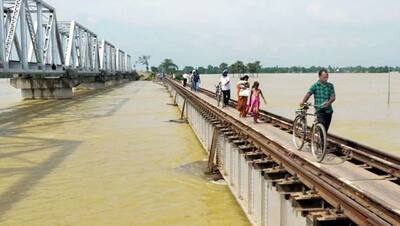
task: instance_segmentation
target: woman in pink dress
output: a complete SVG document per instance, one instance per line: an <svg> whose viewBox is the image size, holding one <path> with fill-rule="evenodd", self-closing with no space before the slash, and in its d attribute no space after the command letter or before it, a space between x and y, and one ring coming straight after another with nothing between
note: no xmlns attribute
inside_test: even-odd
<svg viewBox="0 0 400 226"><path fill-rule="evenodd" d="M260 95L263 100L265 104L267 104L262 92L260 88L259 90L259 83L256 81L255 81L252 87L251 93L250 96L250 100L248 110L252 115L255 123L257 123L259 109L260 103Z"/></svg>

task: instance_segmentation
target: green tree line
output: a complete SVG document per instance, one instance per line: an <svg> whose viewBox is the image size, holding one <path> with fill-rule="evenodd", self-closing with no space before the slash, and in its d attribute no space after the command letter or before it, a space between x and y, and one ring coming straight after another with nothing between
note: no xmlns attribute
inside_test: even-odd
<svg viewBox="0 0 400 226"><path fill-rule="evenodd" d="M322 66L318 66L304 67L300 66L282 67L278 66L270 67L263 67L259 61L245 63L239 60L231 64L223 62L216 66L215 65L201 66L186 66L180 69L173 61L172 59L165 59L158 67L152 66L151 71L155 73L159 73L162 72L168 74L175 74L179 75L185 73L189 73L196 68L200 74L220 74L223 70L228 69L230 74L243 74L250 73L248 74L269 73L316 73L323 68L327 68L329 72L334 73L384 73L391 72L395 71L400 72L400 67L378 66L372 66L368 67L362 66L337 67L331 66L324 67Z"/></svg>

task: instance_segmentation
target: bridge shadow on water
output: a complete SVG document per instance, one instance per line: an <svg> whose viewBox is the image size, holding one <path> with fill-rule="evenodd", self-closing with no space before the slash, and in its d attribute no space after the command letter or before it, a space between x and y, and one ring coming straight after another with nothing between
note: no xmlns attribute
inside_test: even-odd
<svg viewBox="0 0 400 226"><path fill-rule="evenodd" d="M129 100L129 98L116 98L110 103L106 103L107 105L98 106L100 105L84 106L85 102L99 100L104 96L122 86L117 86L110 88L80 93L72 99L70 99L35 101L25 101L24 103L4 109L0 109L2 111L0 114L0 137L14 134L18 134L21 130L33 127L48 127L65 124L65 123L74 122L96 118L107 117L111 116L126 104ZM24 125L28 122L38 118L45 118L51 115L56 115L58 114L63 114L64 118L70 116L71 119L67 120L55 120L57 121L39 123L35 125ZM81 113L77 112L76 110L83 112ZM79 109L75 108L80 105ZM47 121L51 121L50 117Z"/></svg>
<svg viewBox="0 0 400 226"><path fill-rule="evenodd" d="M28 165L24 167L12 167L8 168L0 167L0 177L3 178L14 176L20 177L17 181L7 186L7 188L0 195L0 221L9 210L12 209L14 205L28 196L29 191L35 187L41 180L49 174L77 149L81 142L72 140L50 139L20 136L12 136L11 139L15 139L29 147L30 143L34 144L36 147L20 151L9 151L6 153L0 153L0 162L7 158L11 158L16 162L20 162L20 165ZM45 155L51 152L45 160L39 162L30 160L23 156L35 153L39 153L41 152Z"/></svg>
<svg viewBox="0 0 400 226"><path fill-rule="evenodd" d="M121 86L93 91L79 94L72 99L27 102L5 109L1 109L0 118L0 183L0 216L0 223L5 215L14 205L28 196L29 191L35 187L38 183L55 169L80 146L83 141L75 140L51 138L35 137L30 129L38 130L43 129L51 131L60 126L66 126L70 123L104 117L109 117L114 114L130 101L128 97L116 95L106 101L99 101L103 97ZM130 90L130 92L138 92L141 87L132 87L137 90ZM66 120L59 120L59 115ZM36 119L40 119L39 121L29 122ZM10 181L9 178L15 178Z"/></svg>

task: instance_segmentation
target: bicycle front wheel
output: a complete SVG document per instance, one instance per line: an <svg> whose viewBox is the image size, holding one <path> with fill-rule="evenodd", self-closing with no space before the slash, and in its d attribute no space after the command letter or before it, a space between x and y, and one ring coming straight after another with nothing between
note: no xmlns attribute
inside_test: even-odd
<svg viewBox="0 0 400 226"><path fill-rule="evenodd" d="M325 128L321 123L318 123L313 126L311 137L311 150L313 155L317 162L322 162L326 154L326 144L327 136Z"/></svg>
<svg viewBox="0 0 400 226"><path fill-rule="evenodd" d="M222 100L221 95L219 92L217 95L217 103L218 107L219 107L221 103L221 98Z"/></svg>
<svg viewBox="0 0 400 226"><path fill-rule="evenodd" d="M292 134L292 139L295 146L298 150L301 150L304 145L306 137L306 129L307 131L306 119L303 117L300 116L296 117L293 123Z"/></svg>

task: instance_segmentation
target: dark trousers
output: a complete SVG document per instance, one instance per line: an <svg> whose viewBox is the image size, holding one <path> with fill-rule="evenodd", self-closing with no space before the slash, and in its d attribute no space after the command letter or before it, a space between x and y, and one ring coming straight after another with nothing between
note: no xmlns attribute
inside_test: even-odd
<svg viewBox="0 0 400 226"><path fill-rule="evenodd" d="M196 82L192 80L191 83L191 90L195 91L196 87Z"/></svg>
<svg viewBox="0 0 400 226"><path fill-rule="evenodd" d="M230 98L230 90L224 90L222 91L223 93L223 100L224 106L228 106Z"/></svg>
<svg viewBox="0 0 400 226"><path fill-rule="evenodd" d="M331 122L332 117L332 113L327 113L324 111L319 111L315 114L317 115L317 120L323 124L327 132L328 132Z"/></svg>
<svg viewBox="0 0 400 226"><path fill-rule="evenodd" d="M195 92L198 92L199 88L199 81L196 82L195 80L193 83L193 88Z"/></svg>
<svg viewBox="0 0 400 226"><path fill-rule="evenodd" d="M183 86L186 87L187 83L187 79L183 79Z"/></svg>

